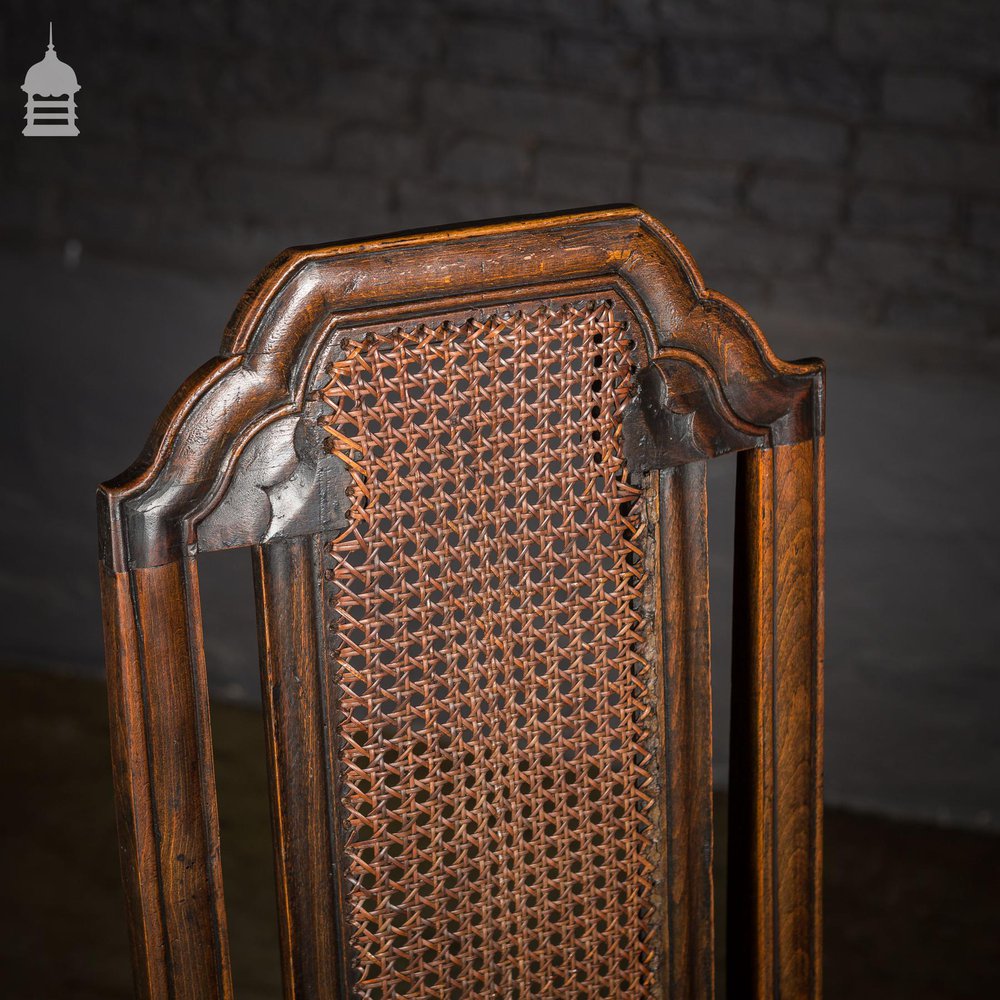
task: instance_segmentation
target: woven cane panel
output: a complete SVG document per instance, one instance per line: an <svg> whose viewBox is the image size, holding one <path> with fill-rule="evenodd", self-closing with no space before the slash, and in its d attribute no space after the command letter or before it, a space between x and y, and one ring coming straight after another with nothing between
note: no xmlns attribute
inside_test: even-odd
<svg viewBox="0 0 1000 1000"><path fill-rule="evenodd" d="M653 903L652 748L649 668L641 655L644 521L640 491L628 481L620 446L620 416L629 388L630 334L608 301L503 314L347 338L324 392L331 447L352 470L350 527L331 545L327 587L340 723L339 805L346 827L342 870L355 996L366 998L640 998L653 995L656 959Z"/></svg>

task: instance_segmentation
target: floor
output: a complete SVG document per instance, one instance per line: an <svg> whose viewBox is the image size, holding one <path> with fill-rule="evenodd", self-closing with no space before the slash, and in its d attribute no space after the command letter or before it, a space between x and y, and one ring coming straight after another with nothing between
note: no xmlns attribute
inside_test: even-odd
<svg viewBox="0 0 1000 1000"><path fill-rule="evenodd" d="M132 996L116 856L103 686L92 681L10 670L0 674L0 791L5 807L0 816L0 894L3 900L0 934L0 996L9 1000L115 1000ZM969 1000L1000 996L1000 836L907 824L830 809L826 819L825 978L827 1000ZM224 862L237 994L243 1000L279 998L262 734L259 715L247 709L220 705L214 711ZM717 802L720 824L724 820L725 798Z"/></svg>

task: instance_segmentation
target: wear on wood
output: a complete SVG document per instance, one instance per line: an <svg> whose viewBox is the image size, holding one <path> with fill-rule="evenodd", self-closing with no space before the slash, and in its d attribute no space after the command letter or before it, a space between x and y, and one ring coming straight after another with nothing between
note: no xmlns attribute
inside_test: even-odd
<svg viewBox="0 0 1000 1000"><path fill-rule="evenodd" d="M195 373L169 404L135 467L99 491L102 571L120 832L137 986L143 998L232 997L195 559L199 550L253 548L270 775L283 978L286 998L495 997L709 998L713 995L710 678L705 461L729 451L741 452L734 679L729 983L732 996L818 998L823 384L820 362L779 362L743 311L705 286L685 250L655 220L628 206L288 251L259 276L230 322L220 356Z"/></svg>

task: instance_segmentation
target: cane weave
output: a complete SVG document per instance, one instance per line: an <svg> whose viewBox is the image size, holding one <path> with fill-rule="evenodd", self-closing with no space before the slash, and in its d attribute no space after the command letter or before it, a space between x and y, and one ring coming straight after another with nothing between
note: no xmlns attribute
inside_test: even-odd
<svg viewBox="0 0 1000 1000"><path fill-rule="evenodd" d="M640 488L631 482L622 456L620 418L629 390L632 342L626 324L608 301L514 311L344 338L323 392L330 446L351 471L349 527L330 545L326 579L331 647L339 705L338 809L345 823L341 877L355 997L643 998L654 994L658 950L654 904L654 732L650 669L643 654L644 506Z"/></svg>

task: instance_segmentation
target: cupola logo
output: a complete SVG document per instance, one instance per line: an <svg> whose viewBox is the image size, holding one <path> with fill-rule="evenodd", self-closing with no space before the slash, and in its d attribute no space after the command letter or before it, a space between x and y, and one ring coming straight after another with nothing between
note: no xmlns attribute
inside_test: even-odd
<svg viewBox="0 0 1000 1000"><path fill-rule="evenodd" d="M22 90L27 94L26 113L26 124L22 134L29 136L76 136L80 134L76 121L75 94L81 89L74 70L58 58L52 40L52 25L50 21L48 48L43 59L30 67L26 74Z"/></svg>

